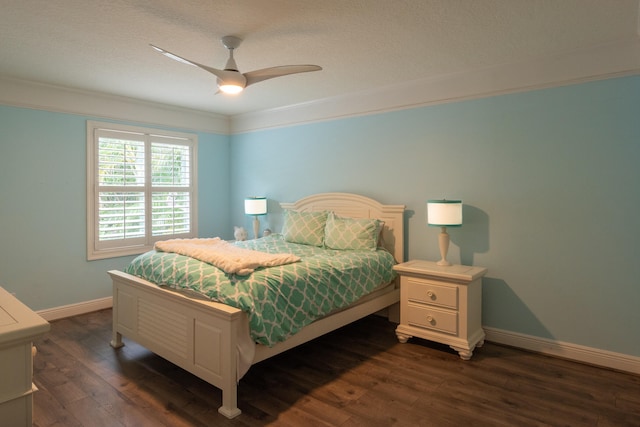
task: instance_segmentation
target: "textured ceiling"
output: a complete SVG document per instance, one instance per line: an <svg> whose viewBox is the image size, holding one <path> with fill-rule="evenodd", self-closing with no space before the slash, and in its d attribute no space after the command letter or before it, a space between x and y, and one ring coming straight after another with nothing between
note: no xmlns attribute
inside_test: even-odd
<svg viewBox="0 0 640 427"><path fill-rule="evenodd" d="M467 70L545 57L602 44L638 38L638 0L239 0L119 0L103 1L69 0L0 0L0 75L8 77L110 94L228 115L274 108ZM215 77L205 71L170 60L148 47L152 43L189 59L222 69L228 54L219 39L225 35L237 35L245 40L234 54L241 72L279 65L314 64L323 66L323 71L278 78L251 86L238 96L215 94Z"/></svg>

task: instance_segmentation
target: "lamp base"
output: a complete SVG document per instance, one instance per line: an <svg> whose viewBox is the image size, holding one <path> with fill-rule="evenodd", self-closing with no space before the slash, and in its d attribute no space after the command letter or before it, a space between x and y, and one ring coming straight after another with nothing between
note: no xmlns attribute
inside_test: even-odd
<svg viewBox="0 0 640 427"><path fill-rule="evenodd" d="M255 239L259 238L258 237L260 226L260 222L257 215L255 216L254 217L253 223L254 239Z"/></svg>
<svg viewBox="0 0 640 427"><path fill-rule="evenodd" d="M452 264L446 260L446 256L448 251L449 245L449 236L446 230L446 227L441 227L441 232L438 237L439 237L439 247L441 256L441 260L436 263L439 266L451 266Z"/></svg>

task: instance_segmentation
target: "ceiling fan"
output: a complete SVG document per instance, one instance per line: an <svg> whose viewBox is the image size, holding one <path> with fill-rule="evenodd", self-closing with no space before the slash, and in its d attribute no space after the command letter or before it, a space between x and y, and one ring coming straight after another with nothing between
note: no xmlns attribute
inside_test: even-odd
<svg viewBox="0 0 640 427"><path fill-rule="evenodd" d="M234 36L224 36L221 40L223 45L229 50L229 57L226 63L225 68L221 70L191 61L151 44L151 47L162 54L176 61L200 68L213 74L217 77L217 84L220 91L230 94L236 94L240 92L249 85L269 79L292 74L322 70L322 67L315 65L289 65L266 68L245 73L240 73L236 64L233 54L234 50L241 44L242 39Z"/></svg>

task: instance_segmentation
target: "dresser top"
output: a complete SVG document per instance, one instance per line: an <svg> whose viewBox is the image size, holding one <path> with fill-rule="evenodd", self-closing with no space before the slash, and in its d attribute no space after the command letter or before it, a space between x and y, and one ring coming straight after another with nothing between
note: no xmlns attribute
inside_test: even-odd
<svg viewBox="0 0 640 427"><path fill-rule="evenodd" d="M44 334L50 329L49 323L22 303L11 294L4 289L0 287L0 346L11 342L22 341L27 341Z"/></svg>
<svg viewBox="0 0 640 427"><path fill-rule="evenodd" d="M394 269L402 274L410 274L422 276L429 276L465 282L470 282L485 275L488 270L484 267L460 265L440 266L435 262L423 260L412 260L394 266Z"/></svg>

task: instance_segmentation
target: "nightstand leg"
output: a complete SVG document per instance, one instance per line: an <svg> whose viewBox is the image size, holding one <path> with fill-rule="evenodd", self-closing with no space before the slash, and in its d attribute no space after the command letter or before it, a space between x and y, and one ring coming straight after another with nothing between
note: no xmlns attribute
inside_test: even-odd
<svg viewBox="0 0 640 427"><path fill-rule="evenodd" d="M458 352L461 359L466 360L470 360L473 354L473 349L466 349L458 347L450 346L453 349Z"/></svg>
<svg viewBox="0 0 640 427"><path fill-rule="evenodd" d="M405 343L409 340L408 339L412 338L412 335L408 335L400 332L395 331L398 339L400 343Z"/></svg>

